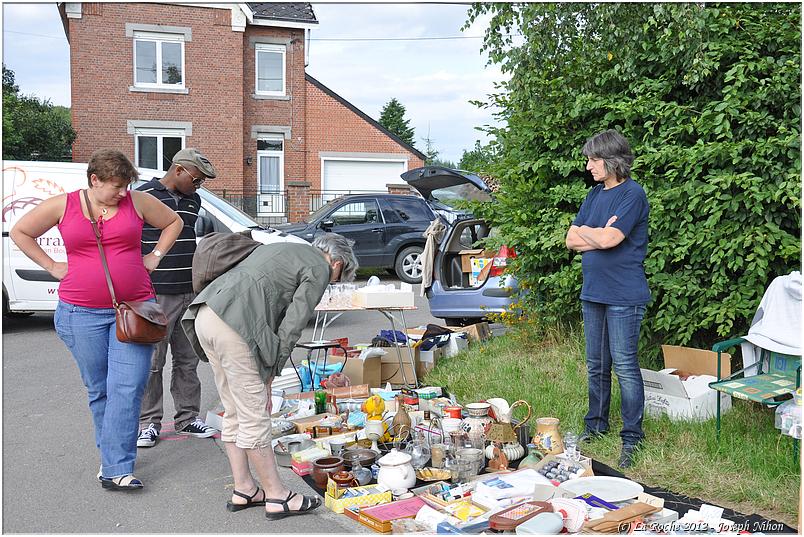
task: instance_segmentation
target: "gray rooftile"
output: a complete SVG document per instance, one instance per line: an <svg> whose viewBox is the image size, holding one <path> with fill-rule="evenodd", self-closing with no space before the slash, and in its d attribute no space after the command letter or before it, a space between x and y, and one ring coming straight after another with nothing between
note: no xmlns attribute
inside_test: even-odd
<svg viewBox="0 0 804 537"><path fill-rule="evenodd" d="M249 8L253 11L255 18L260 19L312 23L318 22L310 3L248 3Z"/></svg>

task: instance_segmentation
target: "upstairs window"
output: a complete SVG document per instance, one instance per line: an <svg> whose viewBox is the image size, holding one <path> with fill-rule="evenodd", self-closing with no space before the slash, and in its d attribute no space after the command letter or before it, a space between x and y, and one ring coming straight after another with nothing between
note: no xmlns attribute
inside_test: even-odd
<svg viewBox="0 0 804 537"><path fill-rule="evenodd" d="M134 83L135 87L156 88L184 88L184 35L176 34L145 32L136 31L134 35Z"/></svg>
<svg viewBox="0 0 804 537"><path fill-rule="evenodd" d="M285 61L286 47L282 45L255 44L256 54L255 67L256 75L256 84L255 93L258 95L275 96L284 96L286 91Z"/></svg>

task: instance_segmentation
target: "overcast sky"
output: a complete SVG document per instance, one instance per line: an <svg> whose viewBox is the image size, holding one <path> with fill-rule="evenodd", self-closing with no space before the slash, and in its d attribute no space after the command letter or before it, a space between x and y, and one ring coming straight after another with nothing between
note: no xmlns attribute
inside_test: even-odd
<svg viewBox="0 0 804 537"><path fill-rule="evenodd" d="M472 149L476 140L486 141L485 135L473 128L494 122L489 111L470 105L469 100L485 100L486 95L494 91L492 82L502 79L497 66L485 67L487 57L479 52L483 39L470 37L483 35L486 19L461 33L468 7L464 4L357 4L313 3L320 29L313 30L307 72L373 118L378 119L383 105L395 96L407 109L406 116L415 130L415 144L421 151L425 145L422 139L428 134L442 158L458 163L464 149ZM53 104L70 106L69 48L55 3L23 4L3 3L3 63L15 73L16 81L22 92L50 99ZM421 38L465 36L460 39L423 39ZM417 38L413 40L388 40L388 38Z"/></svg>

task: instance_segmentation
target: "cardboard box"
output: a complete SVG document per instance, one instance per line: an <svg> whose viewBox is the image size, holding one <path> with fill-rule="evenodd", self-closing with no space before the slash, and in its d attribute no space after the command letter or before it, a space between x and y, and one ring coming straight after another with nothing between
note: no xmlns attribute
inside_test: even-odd
<svg viewBox="0 0 804 537"><path fill-rule="evenodd" d="M329 389L325 390L328 394L334 394L336 398L340 399L353 398L357 399L369 397L369 388L372 387L367 384L358 384L349 386ZM285 395L285 399L292 400L313 399L315 392L311 391L303 392Z"/></svg>
<svg viewBox="0 0 804 537"><path fill-rule="evenodd" d="M357 289L352 296L352 305L356 307L367 308L393 308L414 307L414 294L412 290L408 291L397 289L393 291L377 292L367 292L364 289Z"/></svg>
<svg viewBox="0 0 804 537"><path fill-rule="evenodd" d="M313 467L312 462L300 462L295 460L291 460L291 468L296 474L300 476L304 476L312 474Z"/></svg>
<svg viewBox="0 0 804 537"><path fill-rule="evenodd" d="M328 436L341 433L343 431L339 429L327 427L328 431L319 431L317 430L323 420L333 417L335 416L328 413L324 413L293 420L290 420L296 427L298 433L310 433L315 438L322 436Z"/></svg>
<svg viewBox="0 0 804 537"><path fill-rule="evenodd" d="M712 351L676 346L662 345L665 369L658 371L641 369L645 391L645 412L650 415L667 414L671 420L706 420L715 416L718 394L721 399L721 414L731 409L731 396L708 388L708 383L717 380L717 353ZM721 373L723 377L728 376L731 371L729 354L722 354L721 363ZM680 378L695 374L695 378L684 380Z"/></svg>
<svg viewBox="0 0 804 537"><path fill-rule="evenodd" d="M422 350L418 348L414 350L414 357L416 368L415 368L417 376L420 379L435 367L439 359L443 356L443 352L442 348L434 347L427 351Z"/></svg>
<svg viewBox="0 0 804 537"><path fill-rule="evenodd" d="M387 348L387 354L381 357L381 378L380 387L384 387L389 381L393 387L403 386L405 383L403 377L403 371L408 383L412 383L414 379L413 371L413 367L410 361L409 349L405 347L399 347L399 350L402 354L402 359L403 367L400 366L399 357L395 348ZM411 350L414 357L414 365L415 363L415 350Z"/></svg>
<svg viewBox="0 0 804 537"><path fill-rule="evenodd" d="M484 268L492 262L492 258L473 258L471 261L471 270L469 274L469 286L472 287L476 286L481 280L480 276Z"/></svg>
<svg viewBox="0 0 804 537"><path fill-rule="evenodd" d="M472 260L479 258L491 259L495 256L495 252L493 250L475 249L467 249L459 251L459 255L461 256L461 271L467 273L472 273Z"/></svg>
<svg viewBox="0 0 804 537"><path fill-rule="evenodd" d="M467 334L467 337L470 343L484 340L491 337L491 332L487 322L481 322L463 327L446 327L455 332L462 332Z"/></svg>

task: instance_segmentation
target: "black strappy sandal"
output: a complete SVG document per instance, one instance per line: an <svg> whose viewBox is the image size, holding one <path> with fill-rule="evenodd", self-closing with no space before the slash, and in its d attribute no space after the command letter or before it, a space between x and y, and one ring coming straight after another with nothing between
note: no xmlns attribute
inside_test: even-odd
<svg viewBox="0 0 804 537"><path fill-rule="evenodd" d="M317 508L321 505L321 499L317 497L304 496L301 505L299 509L293 510L289 510L289 501L297 495L297 493L291 491L285 500L273 499L265 499L265 503L273 503L282 505L284 510L283 512L266 512L266 518L273 520L279 520L289 516L302 515L307 513Z"/></svg>
<svg viewBox="0 0 804 537"><path fill-rule="evenodd" d="M233 490L233 494L245 499L247 503L241 504L233 503L231 500L227 502L226 509L232 512L235 512L252 507L265 505L266 500L263 491L263 500L254 500L254 499L262 489L258 486L254 494L250 496L236 490Z"/></svg>

